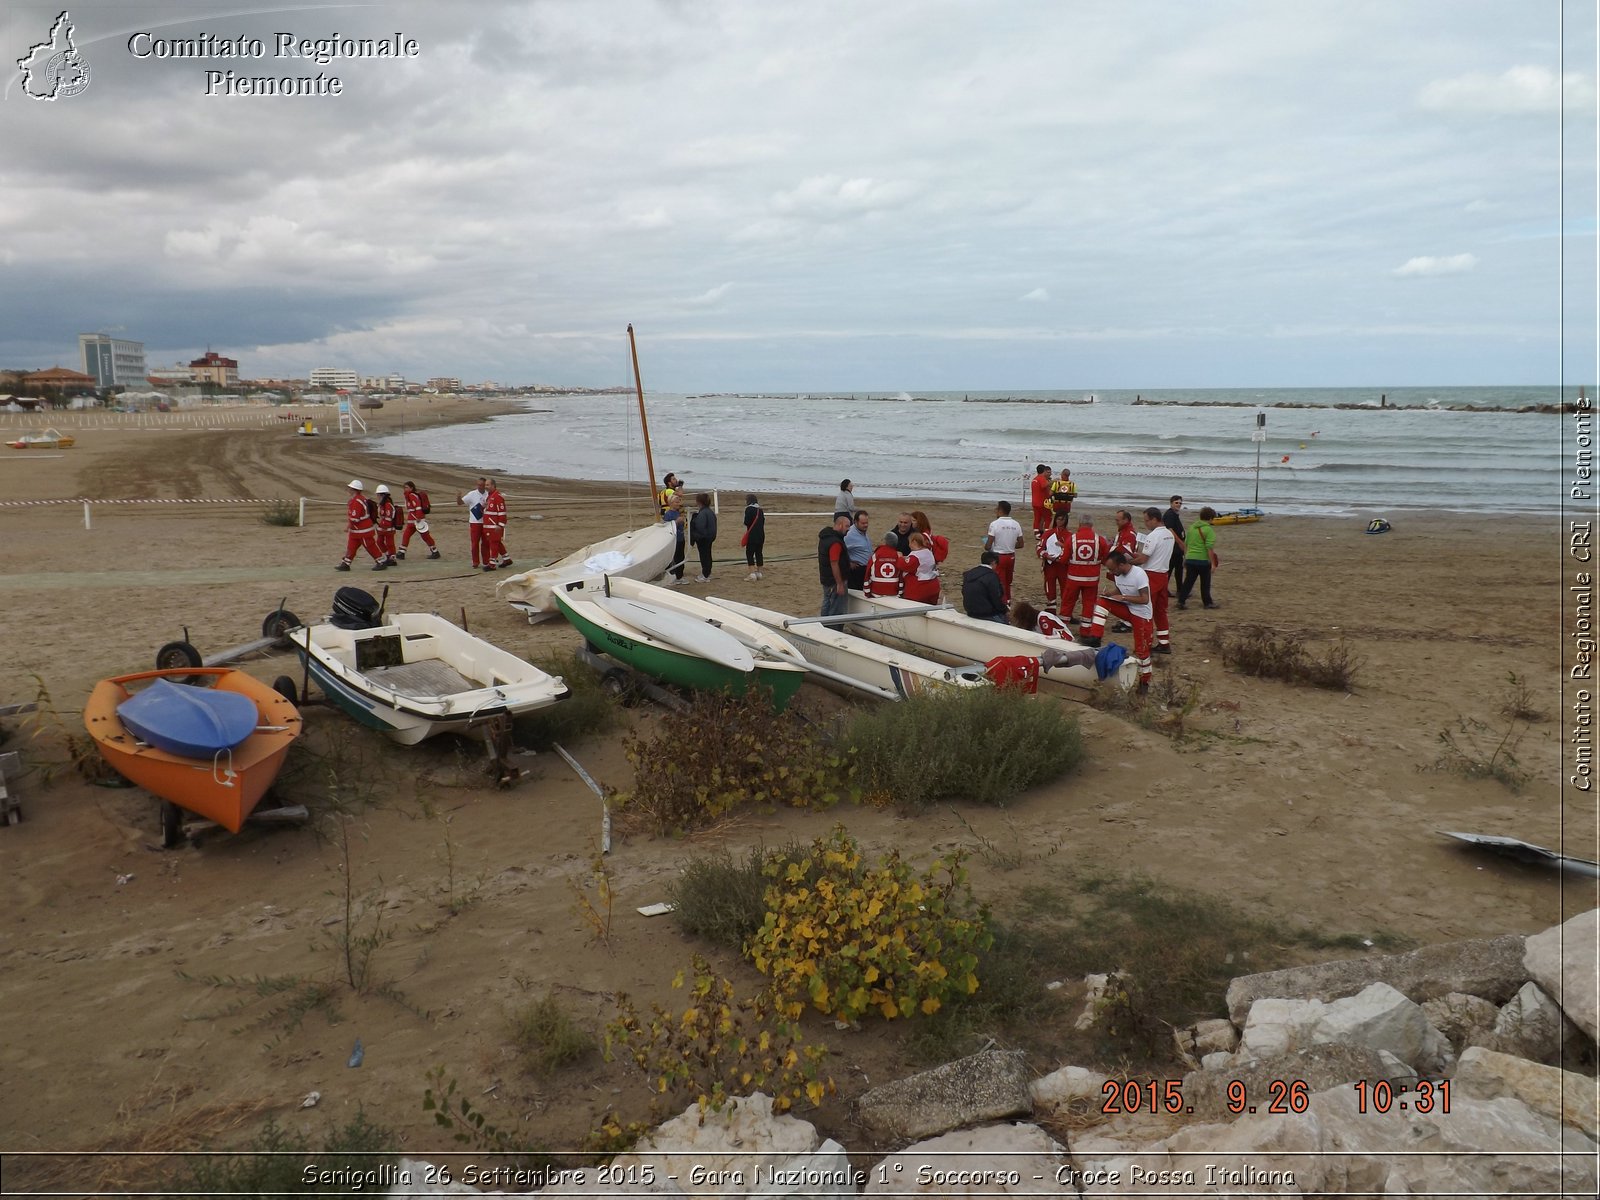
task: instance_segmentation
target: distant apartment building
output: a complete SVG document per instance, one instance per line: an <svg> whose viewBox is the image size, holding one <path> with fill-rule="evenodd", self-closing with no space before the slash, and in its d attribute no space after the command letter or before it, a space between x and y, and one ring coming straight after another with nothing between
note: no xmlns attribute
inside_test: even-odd
<svg viewBox="0 0 1600 1200"><path fill-rule="evenodd" d="M188 365L193 382L201 384L213 384L219 387L236 387L239 383L238 364L236 360L208 351L204 356L191 361Z"/></svg>
<svg viewBox="0 0 1600 1200"><path fill-rule="evenodd" d="M168 367L149 368L146 377L151 386L158 388L185 386L193 382L194 377L190 367L182 362Z"/></svg>
<svg viewBox="0 0 1600 1200"><path fill-rule="evenodd" d="M389 374L384 381L384 385L388 390L395 391L403 391L407 389L408 385L404 375L400 374Z"/></svg>
<svg viewBox="0 0 1600 1200"><path fill-rule="evenodd" d="M437 377L428 379L426 389L434 392L445 393L453 393L461 390L461 380L457 377Z"/></svg>
<svg viewBox="0 0 1600 1200"><path fill-rule="evenodd" d="M312 370L309 377L310 386L314 388L356 389L360 383L358 373L352 370L340 368L321 367Z"/></svg>
<svg viewBox="0 0 1600 1200"><path fill-rule="evenodd" d="M84 373L92 377L99 388L148 388L144 343L114 338L102 333L80 333L78 337Z"/></svg>

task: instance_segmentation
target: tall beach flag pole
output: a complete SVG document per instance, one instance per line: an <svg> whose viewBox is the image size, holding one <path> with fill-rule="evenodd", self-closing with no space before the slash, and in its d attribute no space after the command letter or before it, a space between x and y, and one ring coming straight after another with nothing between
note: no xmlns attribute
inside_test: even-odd
<svg viewBox="0 0 1600 1200"><path fill-rule="evenodd" d="M1265 440L1266 413L1259 411L1256 415L1256 427L1252 434L1252 439L1256 444L1255 488L1254 507L1259 508L1260 471L1261 467L1261 447Z"/></svg>
<svg viewBox="0 0 1600 1200"><path fill-rule="evenodd" d="M627 327L633 369L634 373L648 475L647 484L647 494L654 504L656 483L645 406L633 327L630 323Z"/></svg>

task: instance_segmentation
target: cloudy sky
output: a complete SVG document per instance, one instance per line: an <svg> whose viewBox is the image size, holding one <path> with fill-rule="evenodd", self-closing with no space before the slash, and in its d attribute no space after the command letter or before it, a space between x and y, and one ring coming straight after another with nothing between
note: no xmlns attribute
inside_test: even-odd
<svg viewBox="0 0 1600 1200"><path fill-rule="evenodd" d="M647 387L670 390L976 389L1554 383L1564 348L1569 382L1595 382L1596 32L1593 0L884 0L805 0L558 0L269 8L118 0L69 9L89 86L47 102L27 96L16 60L47 35L61 8L11 0L0 14L7 77L0 113L0 367L77 365L76 333L98 329L145 342L152 367L216 348L252 376L303 376L315 366L516 383L614 384L630 379L625 326L636 325ZM415 38L415 58L317 62L273 55L278 35ZM210 70L244 76L338 76L341 96L207 96ZM262 58L136 58L129 37L143 50L164 40L261 38Z"/></svg>

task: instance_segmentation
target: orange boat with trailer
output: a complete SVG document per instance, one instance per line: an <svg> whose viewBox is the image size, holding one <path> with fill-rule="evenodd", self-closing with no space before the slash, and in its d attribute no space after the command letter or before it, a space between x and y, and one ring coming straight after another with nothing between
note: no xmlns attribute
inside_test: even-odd
<svg viewBox="0 0 1600 1200"><path fill-rule="evenodd" d="M84 709L84 725L107 763L124 777L164 800L162 818L169 845L176 841L180 808L199 815L237 833L278 775L290 747L302 730L301 716L294 704L277 690L242 671L228 667L185 667L113 677L99 682L92 691ZM238 744L202 758L172 753L134 737L118 715L118 708L155 681L164 679L242 695L255 704L258 718L254 730Z"/></svg>

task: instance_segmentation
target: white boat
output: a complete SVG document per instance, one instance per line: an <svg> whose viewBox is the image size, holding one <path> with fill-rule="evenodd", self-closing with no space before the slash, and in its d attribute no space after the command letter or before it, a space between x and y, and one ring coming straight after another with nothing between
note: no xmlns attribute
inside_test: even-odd
<svg viewBox="0 0 1600 1200"><path fill-rule="evenodd" d="M793 645L753 621L736 616L695 597L632 580L608 576L571 582L552 593L561 611L591 647L657 679L685 687L742 694L753 687L769 691L775 708L782 710L805 679L806 670L799 651Z"/></svg>
<svg viewBox="0 0 1600 1200"><path fill-rule="evenodd" d="M973 618L950 608L930 610L914 602L894 597L870 597L852 590L847 601L850 614L910 613L887 620L858 622L851 626L854 632L878 642L943 662L980 663L1007 656L1043 657L1046 651L1068 649L1076 644L1070 640L1045 636L1034 631ZM1062 664L1040 669L1040 688L1082 700L1099 681L1093 666ZM1130 655L1119 668L1114 680L1129 687L1137 684L1138 665Z"/></svg>
<svg viewBox="0 0 1600 1200"><path fill-rule="evenodd" d="M844 687L895 700L929 690L991 686L979 663L956 666L937 662L903 650L884 646L839 629L807 622L776 611L716 597L707 597L707 602L773 630L797 648L804 660L821 678Z"/></svg>
<svg viewBox="0 0 1600 1200"><path fill-rule="evenodd" d="M385 733L400 744L413 745L440 733L463 732L499 716L517 716L552 705L571 695L564 681L432 614L404 613L383 618L384 624L368 629L345 629L328 622L299 628L288 634L310 673L331 702L361 723Z"/></svg>
<svg viewBox="0 0 1600 1200"><path fill-rule="evenodd" d="M646 582L660 577L672 562L676 545L674 529L666 523L657 523L586 546L547 566L513 575L498 582L496 590L498 596L526 614L531 624L557 615L558 610L552 595L553 590L583 580L597 580L606 575Z"/></svg>

